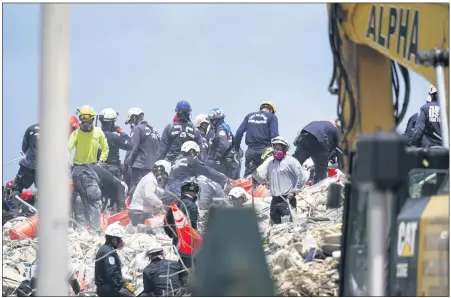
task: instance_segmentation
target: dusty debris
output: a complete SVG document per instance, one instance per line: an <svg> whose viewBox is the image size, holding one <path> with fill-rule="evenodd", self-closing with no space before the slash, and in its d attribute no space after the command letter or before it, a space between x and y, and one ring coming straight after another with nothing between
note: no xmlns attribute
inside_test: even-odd
<svg viewBox="0 0 451 298"><path fill-rule="evenodd" d="M327 196L327 187L331 182L335 182L337 178L328 178L312 187L306 187L297 196L297 209L292 211L294 221L270 227L269 216L269 210L271 198L257 198L253 201L263 240L269 268L276 283L277 294L283 296L338 296L338 276L337 265L339 261L342 209L327 209L325 205ZM154 226L139 225L135 227L130 225L126 226L127 235L124 239L125 248L117 252L123 265L123 277L132 283L139 293L142 288L142 271L149 263L145 253L147 249L158 243L163 246L166 258L177 261L178 257L173 248L171 239L164 233L161 224ZM37 239L9 240L8 231L17 220L11 220L3 225L3 296L15 295L15 289L26 276L26 262L31 263L36 259ZM94 274L95 255L100 246L104 243L105 237L92 234L85 230L68 229L69 249L69 262L76 270L80 283L86 284L85 293L95 293ZM199 231L204 228L208 215L205 211L200 210ZM252 200L243 205L247 208L252 208ZM223 205L227 205L226 198Z"/></svg>

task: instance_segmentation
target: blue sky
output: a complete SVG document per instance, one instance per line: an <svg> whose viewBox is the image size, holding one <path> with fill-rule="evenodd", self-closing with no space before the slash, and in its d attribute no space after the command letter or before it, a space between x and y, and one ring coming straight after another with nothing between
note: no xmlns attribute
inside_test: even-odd
<svg viewBox="0 0 451 298"><path fill-rule="evenodd" d="M119 124L124 127L125 114L130 107L136 106L144 110L146 119L160 132L172 119L176 102L187 99L193 107L193 116L216 107L224 110L232 130L236 130L246 113L257 110L262 99L273 101L277 108L280 134L292 141L298 131L310 121L336 119L336 98L328 93L327 87L332 71L332 59L327 32L327 12L325 4L73 4L71 14L71 64L70 105L71 111L84 104L90 104L98 111L108 107L116 109L120 114ZM40 13L38 4L3 4L3 164L19 156L23 134L27 127L38 121L39 44ZM429 83L411 72L411 101L407 116L417 111L425 99ZM3 167L3 182L13 178L19 168L16 162ZM407 118L399 128L404 129Z"/></svg>

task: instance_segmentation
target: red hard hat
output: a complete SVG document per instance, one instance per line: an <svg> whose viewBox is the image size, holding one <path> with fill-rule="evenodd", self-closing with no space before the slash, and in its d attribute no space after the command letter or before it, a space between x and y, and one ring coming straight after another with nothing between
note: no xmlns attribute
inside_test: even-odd
<svg viewBox="0 0 451 298"><path fill-rule="evenodd" d="M6 181L5 188L11 188L13 186L14 182L14 180L11 180L7 182Z"/></svg>
<svg viewBox="0 0 451 298"><path fill-rule="evenodd" d="M73 131L77 129L80 125L80 123L78 119L74 116L71 116L69 121L70 123L71 131Z"/></svg>
<svg viewBox="0 0 451 298"><path fill-rule="evenodd" d="M29 190L23 190L21 196L21 197L23 200L27 200L33 197L34 195L33 191Z"/></svg>

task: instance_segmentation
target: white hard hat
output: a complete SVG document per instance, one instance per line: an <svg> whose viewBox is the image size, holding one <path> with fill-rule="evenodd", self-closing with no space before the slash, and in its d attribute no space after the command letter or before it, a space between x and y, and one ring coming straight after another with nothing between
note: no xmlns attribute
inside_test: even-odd
<svg viewBox="0 0 451 298"><path fill-rule="evenodd" d="M428 93L431 95L432 94L437 93L437 90L434 85L431 85Z"/></svg>
<svg viewBox="0 0 451 298"><path fill-rule="evenodd" d="M103 109L100 113L100 119L103 121L114 121L117 119L118 115L118 114L114 109L110 108L105 108L107 109Z"/></svg>
<svg viewBox="0 0 451 298"><path fill-rule="evenodd" d="M208 117L208 115L204 114L200 114L196 116L195 121L196 128L199 128L200 127L202 123L206 123L209 124Z"/></svg>
<svg viewBox="0 0 451 298"><path fill-rule="evenodd" d="M128 113L127 117L126 122L129 122L131 117L131 116L136 115L138 116L145 113L139 108L130 108L128 111Z"/></svg>
<svg viewBox="0 0 451 298"><path fill-rule="evenodd" d="M288 142L285 140L286 139L280 136L279 136L277 137L276 137L271 140L271 144L273 145L278 144L280 144L286 147L287 147L288 150L289 146Z"/></svg>
<svg viewBox="0 0 451 298"><path fill-rule="evenodd" d="M114 223L110 225L105 229L105 235L122 238L125 236L125 230L122 226L117 223Z"/></svg>
<svg viewBox="0 0 451 298"><path fill-rule="evenodd" d="M243 196L247 198L247 194L245 190L241 187L237 187L239 186L232 188L229 193L230 198L231 197L238 198Z"/></svg>
<svg viewBox="0 0 451 298"><path fill-rule="evenodd" d="M163 252L163 248L161 244L160 243L157 243L153 244L151 248L147 249L146 254L146 255L155 253L159 252Z"/></svg>
<svg viewBox="0 0 451 298"><path fill-rule="evenodd" d="M198 153L200 153L200 148L198 144L196 142L192 141L188 141L184 143L183 144L181 147L181 152L183 152L187 153L191 150L195 150Z"/></svg>
<svg viewBox="0 0 451 298"><path fill-rule="evenodd" d="M165 170L165 172L169 175L171 171L171 163L169 161L165 160L159 160L154 163L155 166L163 166Z"/></svg>

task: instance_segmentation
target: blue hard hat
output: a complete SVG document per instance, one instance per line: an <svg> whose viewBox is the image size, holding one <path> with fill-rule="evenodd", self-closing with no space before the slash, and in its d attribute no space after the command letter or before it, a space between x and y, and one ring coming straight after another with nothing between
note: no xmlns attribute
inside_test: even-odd
<svg viewBox="0 0 451 298"><path fill-rule="evenodd" d="M177 103L175 110L176 113L181 112L186 110L190 112L191 112L191 106L189 102L182 100Z"/></svg>

